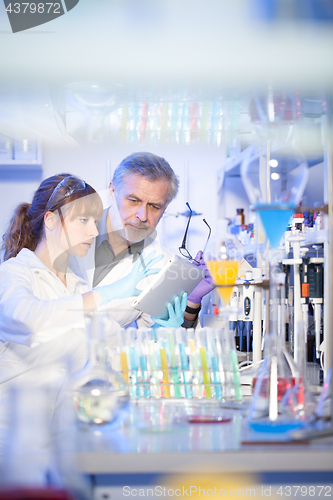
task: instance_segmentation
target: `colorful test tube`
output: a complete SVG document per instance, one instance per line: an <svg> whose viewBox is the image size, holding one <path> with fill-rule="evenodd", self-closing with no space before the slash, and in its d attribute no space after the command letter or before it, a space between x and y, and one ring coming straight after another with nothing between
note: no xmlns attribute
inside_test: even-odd
<svg viewBox="0 0 333 500"><path fill-rule="evenodd" d="M161 367L163 374L163 378L164 384L163 383L165 399L166 398L170 398L170 386L169 375L167 357L165 348L160 348L161 366Z"/></svg>
<svg viewBox="0 0 333 500"><path fill-rule="evenodd" d="M178 369L178 365L176 356L175 351L174 330L172 330L168 332L168 341L170 353L170 365L174 387L175 398L179 398L181 397L180 386L180 382Z"/></svg>
<svg viewBox="0 0 333 500"><path fill-rule="evenodd" d="M200 347L200 354L201 364L203 375L204 387L205 385L206 398L211 398L210 378L209 377L207 360L206 349L205 347Z"/></svg>

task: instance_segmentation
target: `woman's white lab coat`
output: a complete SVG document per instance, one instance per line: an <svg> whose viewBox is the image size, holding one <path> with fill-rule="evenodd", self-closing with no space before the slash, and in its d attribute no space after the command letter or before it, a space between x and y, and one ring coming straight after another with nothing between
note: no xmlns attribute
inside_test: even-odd
<svg viewBox="0 0 333 500"><path fill-rule="evenodd" d="M68 269L66 287L56 275L50 271L34 253L24 248L17 256L0 265L0 405L6 402L8 387L14 381L19 382L35 374L36 383L42 377L45 383L45 375L48 381L60 387L65 377L64 360L69 359L71 372L83 367L87 359L85 323L82 294L89 290L86 283ZM115 321L113 325L117 330L119 326Z"/></svg>

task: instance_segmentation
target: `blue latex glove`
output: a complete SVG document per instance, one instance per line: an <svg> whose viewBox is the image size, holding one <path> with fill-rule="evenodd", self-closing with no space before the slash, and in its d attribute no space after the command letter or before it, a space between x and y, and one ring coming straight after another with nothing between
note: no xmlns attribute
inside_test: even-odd
<svg viewBox="0 0 333 500"><path fill-rule="evenodd" d="M200 304L203 297L213 290L215 286L213 282L203 258L203 252L199 251L196 256L194 261L192 263L205 271L205 278L200 281L200 282L188 296L188 301L189 301L195 304Z"/></svg>
<svg viewBox="0 0 333 500"><path fill-rule="evenodd" d="M177 295L174 300L174 308L171 303L167 303L167 307L169 315L169 319L165 320L157 318L152 317L151 319L156 323L164 327L175 328L180 328L184 321L184 315L187 304L187 294L184 292L181 297L181 301Z"/></svg>
<svg viewBox="0 0 333 500"><path fill-rule="evenodd" d="M156 249L145 258L141 254L135 263L130 273L126 276L111 284L95 288L99 293L102 299L102 303L103 305L115 299L120 299L137 296L143 291L136 288L136 287L139 282L146 277L153 274L157 274L161 269L154 269L153 266L163 258L163 254L155 257Z"/></svg>

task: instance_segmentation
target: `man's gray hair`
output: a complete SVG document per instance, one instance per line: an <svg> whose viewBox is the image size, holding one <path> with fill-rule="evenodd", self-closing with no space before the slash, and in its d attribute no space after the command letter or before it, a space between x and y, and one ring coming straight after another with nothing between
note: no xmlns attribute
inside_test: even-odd
<svg viewBox="0 0 333 500"><path fill-rule="evenodd" d="M128 156L119 164L114 173L112 181L116 189L119 189L123 183L124 177L135 174L143 176L151 181L155 181L163 179L167 179L170 187L167 201L168 205L177 195L179 187L179 180L175 173L167 161L163 158L151 153L145 152L137 152L139 153L134 153Z"/></svg>

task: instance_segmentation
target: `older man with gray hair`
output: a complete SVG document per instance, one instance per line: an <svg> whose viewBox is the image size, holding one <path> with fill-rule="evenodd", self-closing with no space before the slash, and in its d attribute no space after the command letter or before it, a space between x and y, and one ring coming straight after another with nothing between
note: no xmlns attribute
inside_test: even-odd
<svg viewBox="0 0 333 500"><path fill-rule="evenodd" d="M94 288L113 283L130 272L135 262L143 252L148 254L155 250L157 256L163 254L163 259L157 264L160 268L169 260L170 254L156 241L156 227L168 205L178 195L179 181L173 170L165 159L151 153L139 152L127 156L116 169L109 187L111 204L104 212L99 229L99 234L84 261L84 273L81 265L71 263L70 267ZM138 327L149 327L156 323L163 326L178 327L182 325L187 328L192 327L196 322L200 309L202 297L212 290L212 281L207 276L186 299L186 294L181 298L176 298L169 318L154 319L132 307L133 298L114 300L107 310L121 326L126 327L136 321ZM204 264L201 251L195 258L203 268ZM140 283L142 289L150 282L147 278Z"/></svg>

